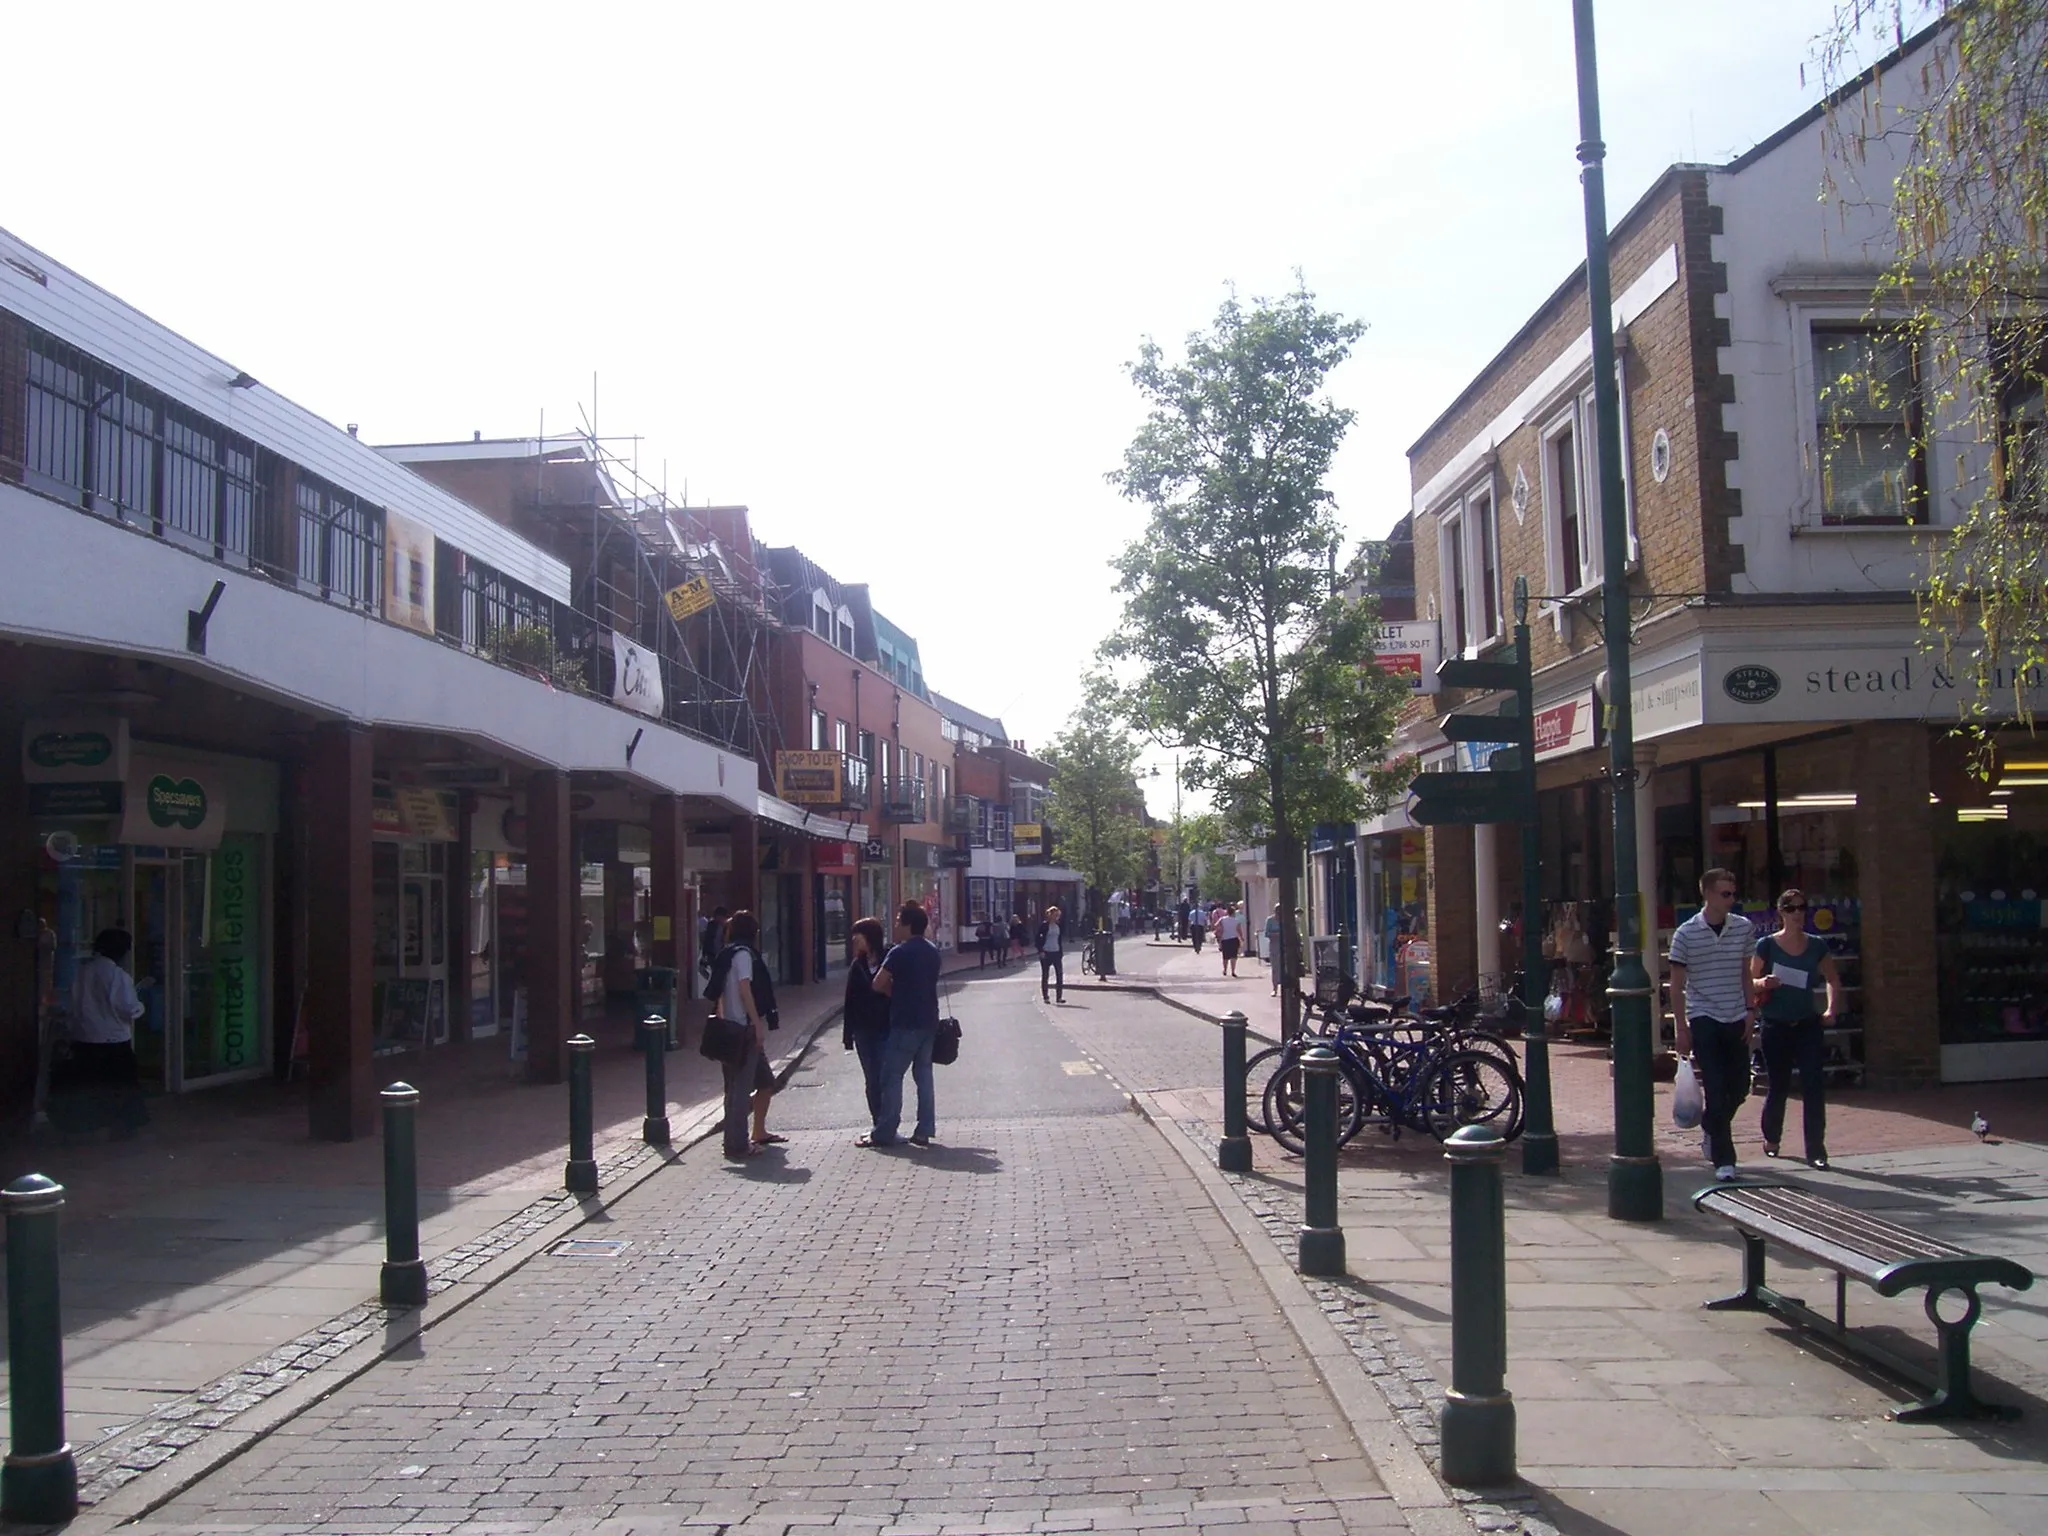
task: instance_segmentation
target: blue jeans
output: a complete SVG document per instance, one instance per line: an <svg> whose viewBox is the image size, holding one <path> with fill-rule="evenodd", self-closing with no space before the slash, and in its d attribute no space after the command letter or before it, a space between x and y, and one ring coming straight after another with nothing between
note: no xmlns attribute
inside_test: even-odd
<svg viewBox="0 0 2048 1536"><path fill-rule="evenodd" d="M891 1027L884 1043L872 1139L877 1145L897 1142L903 1105L903 1081L906 1070L913 1072L917 1096L916 1135L929 1139L935 1132L933 1057L936 1030Z"/></svg>
<svg viewBox="0 0 2048 1536"><path fill-rule="evenodd" d="M866 1102L871 1121L878 1119L881 1101L881 1078L888 1032L886 1028L873 1028L857 1026L852 1031L854 1048L862 1071Z"/></svg>

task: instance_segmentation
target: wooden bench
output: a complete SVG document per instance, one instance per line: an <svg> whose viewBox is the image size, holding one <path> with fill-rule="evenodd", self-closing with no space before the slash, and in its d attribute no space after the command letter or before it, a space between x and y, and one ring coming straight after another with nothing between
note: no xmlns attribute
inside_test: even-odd
<svg viewBox="0 0 2048 1536"><path fill-rule="evenodd" d="M1743 1290L1737 1295L1704 1303L1710 1309L1768 1310L1799 1326L1818 1332L1929 1392L1926 1397L1889 1414L1899 1421L1976 1417L2017 1418L2019 1410L1986 1403L1972 1391L1968 1337L1982 1310L1976 1287L1994 1282L2021 1291L2032 1286L2033 1273L2013 1260L1973 1253L1788 1184L1728 1183L1711 1186L1692 1197L1695 1208L1726 1219L1740 1231L1744 1240ZM1933 1377L1846 1328L1845 1283L1851 1276L1886 1297L1925 1287L1924 1309L1938 1334L1938 1367ZM1832 1320L1765 1285L1765 1244L1772 1241L1836 1272L1836 1306ZM1965 1298L1962 1315L1952 1320L1941 1315L1940 1300L1952 1290Z"/></svg>

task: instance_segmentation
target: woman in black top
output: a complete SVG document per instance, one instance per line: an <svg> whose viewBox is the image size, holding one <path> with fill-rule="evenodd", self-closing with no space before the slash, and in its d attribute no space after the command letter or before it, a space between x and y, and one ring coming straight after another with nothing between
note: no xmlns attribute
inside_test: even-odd
<svg viewBox="0 0 2048 1536"><path fill-rule="evenodd" d="M880 921L870 916L856 921L851 927L853 957L848 970L843 1017L843 1040L845 1048L856 1052L862 1069L871 1120L877 1109L884 1042L889 1031L890 999L874 991L873 980L887 948Z"/></svg>

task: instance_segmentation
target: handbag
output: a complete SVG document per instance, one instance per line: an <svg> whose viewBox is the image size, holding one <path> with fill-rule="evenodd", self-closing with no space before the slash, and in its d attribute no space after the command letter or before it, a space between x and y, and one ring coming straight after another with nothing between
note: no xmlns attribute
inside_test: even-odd
<svg viewBox="0 0 2048 1536"><path fill-rule="evenodd" d="M956 1018L941 1018L934 1041L932 1058L935 1064L950 1065L958 1061L963 1030Z"/></svg>
<svg viewBox="0 0 2048 1536"><path fill-rule="evenodd" d="M700 1053L703 1057L724 1064L736 1063L744 1058L751 1030L751 1025L739 1023L714 1015L705 1024L700 1042Z"/></svg>

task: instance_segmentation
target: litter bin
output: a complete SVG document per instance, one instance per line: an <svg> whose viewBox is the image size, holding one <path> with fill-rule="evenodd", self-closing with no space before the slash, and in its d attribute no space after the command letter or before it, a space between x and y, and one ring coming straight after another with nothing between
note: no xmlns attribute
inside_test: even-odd
<svg viewBox="0 0 2048 1536"><path fill-rule="evenodd" d="M1115 935L1106 929L1090 935L1090 942L1093 946L1092 965L1097 974L1104 976L1115 975L1114 949Z"/></svg>
<svg viewBox="0 0 2048 1536"><path fill-rule="evenodd" d="M671 1051L679 1047L678 1022L672 1011L677 1001L677 971L673 967L655 966L638 969L635 974L634 1004L636 1021L655 1015L664 1019L668 1027L666 1046Z"/></svg>

